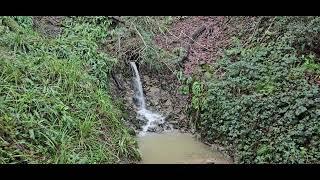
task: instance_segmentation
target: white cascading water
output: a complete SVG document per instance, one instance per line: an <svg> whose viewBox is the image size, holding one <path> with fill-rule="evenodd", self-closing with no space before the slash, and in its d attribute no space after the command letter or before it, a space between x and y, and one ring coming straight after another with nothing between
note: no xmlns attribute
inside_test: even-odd
<svg viewBox="0 0 320 180"><path fill-rule="evenodd" d="M152 127L158 123L160 124L164 122L164 117L147 109L146 108L145 100L143 90L141 81L139 73L137 68L135 62L130 62L130 64L134 71L134 80L135 96L137 103L137 105L139 109L137 113L138 113L138 118L141 119L145 119L147 120L147 124L146 125L142 127L142 132L141 130L140 135L144 135L148 130L151 126Z"/></svg>
<svg viewBox="0 0 320 180"><path fill-rule="evenodd" d="M134 71L134 86L136 95L135 96L137 100L138 106L141 109L145 109L145 99L144 97L142 85L139 73L137 68L135 62L130 62L130 64Z"/></svg>

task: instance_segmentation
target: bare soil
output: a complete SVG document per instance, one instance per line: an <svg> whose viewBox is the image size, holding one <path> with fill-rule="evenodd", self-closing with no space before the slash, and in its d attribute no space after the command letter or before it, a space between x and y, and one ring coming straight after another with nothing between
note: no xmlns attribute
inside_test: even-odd
<svg viewBox="0 0 320 180"><path fill-rule="evenodd" d="M233 36L239 37L245 41L254 30L255 26L256 17L240 17L212 16L192 16L184 18L178 18L166 29L165 33L160 33L154 37L155 44L164 49L171 52L178 48L182 48L190 52L183 64L184 74L189 75L197 73L197 69L201 69L201 65L206 64L212 65L218 58L222 56L223 52L230 44ZM165 70L157 71L146 66L138 67L144 87L143 86L148 104L157 111L169 117L168 120L176 124L183 132L190 131L190 121L187 111L188 103L191 97L181 95L178 90L180 85L176 77L172 72ZM127 62L131 60L129 55L124 58L122 64L124 65L117 69L118 76L121 80L125 90L121 91L117 90L117 88L113 88L113 92L118 95L116 97L123 96L125 101L126 112L129 114L128 121L134 124L134 129L139 129L140 124L135 118L132 100L131 100L133 92L130 86L131 77L130 68ZM134 46L138 46L137 36L123 40L121 47L122 54L134 53ZM107 52L114 52L118 49L114 44L113 48L106 47ZM194 34L203 28L206 27L194 39ZM248 32L240 37L239 34L242 30Z"/></svg>
<svg viewBox="0 0 320 180"><path fill-rule="evenodd" d="M40 33L49 37L55 37L62 33L62 31L61 24L65 17L63 16L33 16L33 20L34 26Z"/></svg>
<svg viewBox="0 0 320 180"><path fill-rule="evenodd" d="M194 71L199 65L206 64L211 64L217 60L221 56L223 52L230 44L231 40L233 36L237 36L241 30L253 31L253 22L257 19L254 17L245 17L238 19L222 16L193 16L184 19L180 21L174 22L165 35L160 33L155 39L156 44L165 49L172 52L176 48L183 48L189 51L188 57L184 64L184 72L187 76L195 72ZM193 34L204 25L205 29L194 42L190 44Z"/></svg>

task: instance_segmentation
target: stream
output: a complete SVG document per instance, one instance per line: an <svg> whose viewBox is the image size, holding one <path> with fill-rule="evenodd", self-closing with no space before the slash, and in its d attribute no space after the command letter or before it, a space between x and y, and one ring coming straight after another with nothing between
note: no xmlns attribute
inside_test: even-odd
<svg viewBox="0 0 320 180"><path fill-rule="evenodd" d="M172 126L161 133L155 133L151 132L152 128L163 125L165 123L165 117L158 113L147 109L144 96L142 83L140 77L138 69L135 62L129 62L134 73L133 82L133 86L135 94L133 98L138 110L137 111L137 118L145 123L138 135L138 144L142 157L142 161L139 163L146 164L229 164L232 162L224 156L221 152L214 150L208 146L194 138L192 134L186 133L181 133L177 130L172 128Z"/></svg>
<svg viewBox="0 0 320 180"><path fill-rule="evenodd" d="M177 131L172 131L159 134L153 133L149 133L144 136L139 137L138 142L141 154L142 154L142 164L211 164L209 163L218 164L229 164L232 162L225 158L223 154L210 148L210 147L195 139L191 134L187 133L181 133Z"/></svg>

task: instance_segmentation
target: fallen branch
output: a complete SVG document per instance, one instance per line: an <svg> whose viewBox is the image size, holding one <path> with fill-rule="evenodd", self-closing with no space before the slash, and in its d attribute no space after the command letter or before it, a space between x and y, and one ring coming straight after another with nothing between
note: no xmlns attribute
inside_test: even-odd
<svg viewBox="0 0 320 180"><path fill-rule="evenodd" d="M116 75L115 75L113 71L111 73L112 78L115 82L115 84L119 90L123 91L125 89L122 87L122 83L120 83L120 81Z"/></svg>
<svg viewBox="0 0 320 180"><path fill-rule="evenodd" d="M181 40L180 36L183 34L184 35L188 38L189 38L189 43L190 45L190 41L194 41L192 42L195 43L201 47L205 49L209 52L213 52L211 50L207 48L203 45L195 41L198 37L194 38L191 37L186 34L182 31L180 32L179 36L177 36L170 32L170 30L166 28L166 29L170 35L171 35L176 38L176 39ZM199 36L203 33L205 29L199 34ZM200 30L202 29L201 27ZM196 34L195 32L194 34Z"/></svg>
<svg viewBox="0 0 320 180"><path fill-rule="evenodd" d="M204 26L202 26L198 29L197 30L191 37L192 37L191 42L191 43L195 43L193 42L206 30L206 26L202 25Z"/></svg>
<svg viewBox="0 0 320 180"><path fill-rule="evenodd" d="M184 64L186 60L187 60L190 53L191 46L195 43L198 37L206 30L206 26L202 25L204 26L202 26L195 31L196 32L192 34L191 38L185 34L186 36L190 38L186 51L187 51L185 56L182 58L181 63L182 64Z"/></svg>
<svg viewBox="0 0 320 180"><path fill-rule="evenodd" d="M148 46L145 41L144 39L138 30L136 26L132 23L132 24L134 27L136 31L143 43L145 47L149 47Z"/></svg>

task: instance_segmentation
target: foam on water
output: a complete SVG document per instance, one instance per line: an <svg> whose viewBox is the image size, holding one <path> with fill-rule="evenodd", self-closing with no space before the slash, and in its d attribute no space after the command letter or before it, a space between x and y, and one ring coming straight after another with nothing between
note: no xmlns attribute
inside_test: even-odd
<svg viewBox="0 0 320 180"><path fill-rule="evenodd" d="M142 84L138 70L136 65L135 62L130 62L130 64L134 71L134 83L135 95L136 103L139 109L137 113L138 113L138 117L137 118L141 120L147 120L147 124L146 125L142 127L142 131L140 133L141 136L145 135L145 134L151 126L152 127L157 126L155 125L164 123L164 118L163 116L159 114L146 109L145 99L143 91Z"/></svg>

